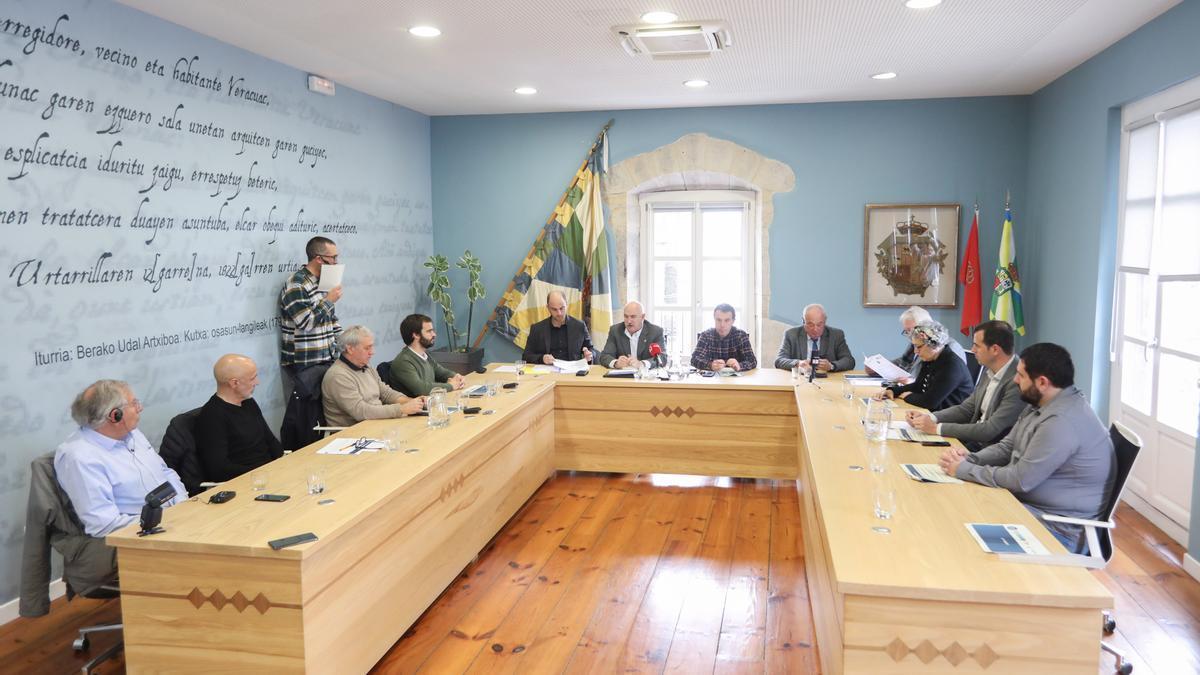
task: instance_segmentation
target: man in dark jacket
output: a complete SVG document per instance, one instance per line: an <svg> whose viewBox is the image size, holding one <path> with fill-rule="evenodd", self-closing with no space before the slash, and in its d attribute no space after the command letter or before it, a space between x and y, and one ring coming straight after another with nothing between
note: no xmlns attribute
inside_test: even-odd
<svg viewBox="0 0 1200 675"><path fill-rule="evenodd" d="M259 380L255 362L247 356L236 354L227 354L219 358L213 369L217 387L216 392L204 405L197 420L195 433L199 458L205 481L222 482L243 474L282 456L283 448L267 424L259 407L252 397Z"/></svg>
<svg viewBox="0 0 1200 675"><path fill-rule="evenodd" d="M533 324L530 329L522 359L528 363L552 365L555 359L569 361L582 359L591 362L593 357L591 339L586 325L581 321L567 315L567 303L564 293L555 290L548 293L546 307L550 314L548 318Z"/></svg>

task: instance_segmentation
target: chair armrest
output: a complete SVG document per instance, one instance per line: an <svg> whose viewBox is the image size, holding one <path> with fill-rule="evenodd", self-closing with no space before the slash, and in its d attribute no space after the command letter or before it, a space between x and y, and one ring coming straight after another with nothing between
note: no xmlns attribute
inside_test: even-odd
<svg viewBox="0 0 1200 675"><path fill-rule="evenodd" d="M1110 529L1114 528L1116 524L1111 521L1098 521L1074 518L1049 514L1042 514L1043 520L1083 526Z"/></svg>

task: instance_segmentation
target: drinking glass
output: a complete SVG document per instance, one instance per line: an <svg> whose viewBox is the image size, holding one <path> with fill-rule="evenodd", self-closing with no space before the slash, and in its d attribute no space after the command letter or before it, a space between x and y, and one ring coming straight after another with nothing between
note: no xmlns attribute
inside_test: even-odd
<svg viewBox="0 0 1200 675"><path fill-rule="evenodd" d="M791 370L792 379L795 381L798 381L802 379L802 373L800 367L798 363L797 365L793 366Z"/></svg>
<svg viewBox="0 0 1200 675"><path fill-rule="evenodd" d="M268 472L261 470L253 472L251 477L252 483L252 491L262 491L266 489L268 480Z"/></svg>
<svg viewBox="0 0 1200 675"><path fill-rule="evenodd" d="M526 362L523 360L516 360L514 365L516 372L516 378L519 383L522 372L526 365Z"/></svg>
<svg viewBox="0 0 1200 675"><path fill-rule="evenodd" d="M307 486L308 494L313 495L321 494L326 490L325 479L325 472L323 468L319 467L315 467L310 469L307 475Z"/></svg>
<svg viewBox="0 0 1200 675"><path fill-rule="evenodd" d="M868 403L864 420L864 426L867 440L877 442L885 442L891 420L891 408L887 401L871 399Z"/></svg>
<svg viewBox="0 0 1200 675"><path fill-rule="evenodd" d="M887 467L889 456L889 451L886 442L868 442L868 463L871 471L877 473L884 473Z"/></svg>
<svg viewBox="0 0 1200 675"><path fill-rule="evenodd" d="M485 388L486 386L486 395L490 397L496 396L499 388L498 381L491 379L486 381Z"/></svg>
<svg viewBox="0 0 1200 675"><path fill-rule="evenodd" d="M843 378L841 386L842 397L846 400L852 400L854 397L854 383L849 379Z"/></svg>
<svg viewBox="0 0 1200 675"><path fill-rule="evenodd" d="M894 517L896 510L896 496L895 491L891 484L885 480L876 480L873 489L873 508L875 517L884 520L888 520Z"/></svg>

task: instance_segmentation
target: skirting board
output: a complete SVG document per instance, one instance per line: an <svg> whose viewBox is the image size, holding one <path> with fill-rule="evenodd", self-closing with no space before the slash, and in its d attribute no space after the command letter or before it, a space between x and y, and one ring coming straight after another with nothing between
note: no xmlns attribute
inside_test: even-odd
<svg viewBox="0 0 1200 675"><path fill-rule="evenodd" d="M0 606L0 626L8 623L19 617L19 597L11 600ZM49 584L49 597L52 602L60 597L65 596L65 584L60 577Z"/></svg>
<svg viewBox="0 0 1200 675"><path fill-rule="evenodd" d="M1185 553L1183 559L1183 568L1188 574L1198 581L1200 581L1200 562L1199 562L1189 554Z"/></svg>
<svg viewBox="0 0 1200 675"><path fill-rule="evenodd" d="M1126 489L1122 496L1122 500L1160 529L1168 536L1186 549L1188 544L1188 534L1186 529L1173 521L1156 508L1137 495Z"/></svg>

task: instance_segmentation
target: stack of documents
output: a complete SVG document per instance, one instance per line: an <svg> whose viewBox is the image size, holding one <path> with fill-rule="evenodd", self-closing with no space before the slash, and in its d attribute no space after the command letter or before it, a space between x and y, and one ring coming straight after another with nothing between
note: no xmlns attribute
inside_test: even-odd
<svg viewBox="0 0 1200 675"><path fill-rule="evenodd" d="M552 367L561 373L575 373L582 370L588 370L589 366L588 362L582 359L570 361L555 359Z"/></svg>
<svg viewBox="0 0 1200 675"><path fill-rule="evenodd" d="M905 421L892 421L890 424L887 438L890 440L899 440L911 442L926 442L945 441L944 437L932 434L928 434L920 431L912 427Z"/></svg>
<svg viewBox="0 0 1200 675"><path fill-rule="evenodd" d="M879 354L868 356L864 359L865 365L885 380L894 381L899 381L907 379L911 377L908 372L900 368L886 358Z"/></svg>
<svg viewBox="0 0 1200 675"><path fill-rule="evenodd" d="M1017 524L1000 524L966 523L966 527L973 537L985 552L996 553L1019 554L1048 555L1048 551L1032 534L1027 527Z"/></svg>
<svg viewBox="0 0 1200 675"><path fill-rule="evenodd" d="M377 452L385 447L384 441L378 439L360 438L335 438L318 450L316 454L341 455L347 455L358 454L362 452Z"/></svg>
<svg viewBox="0 0 1200 675"><path fill-rule="evenodd" d="M901 468L909 477L920 482L924 482L950 484L960 484L964 482L945 473L938 464L907 464L901 463Z"/></svg>

